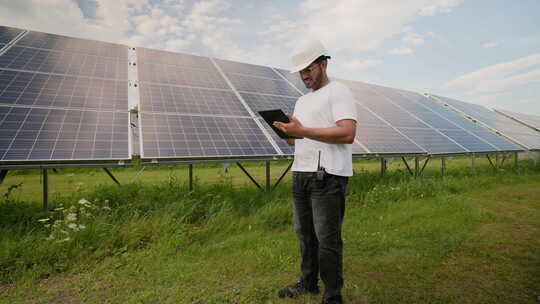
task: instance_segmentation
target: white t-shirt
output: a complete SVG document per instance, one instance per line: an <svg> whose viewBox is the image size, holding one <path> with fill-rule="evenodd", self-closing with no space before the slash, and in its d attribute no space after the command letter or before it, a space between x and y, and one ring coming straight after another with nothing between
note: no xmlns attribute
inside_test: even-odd
<svg viewBox="0 0 540 304"><path fill-rule="evenodd" d="M313 128L322 128L335 127L337 121L345 119L352 119L357 121L357 114L355 100L350 89L340 82L332 81L324 87L300 97L296 103L293 115L306 127ZM295 140L295 154L292 171L303 172L316 172L320 150L320 164L328 173L341 176L352 176L352 144L330 144L305 138Z"/></svg>

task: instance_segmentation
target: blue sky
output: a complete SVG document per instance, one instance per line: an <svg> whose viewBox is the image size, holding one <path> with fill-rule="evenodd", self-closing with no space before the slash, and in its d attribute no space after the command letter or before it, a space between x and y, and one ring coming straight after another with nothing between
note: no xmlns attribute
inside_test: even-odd
<svg viewBox="0 0 540 304"><path fill-rule="evenodd" d="M263 1L207 0L198 1L178 0L157 1L151 0L0 0L0 20L6 25L91 39L107 41L214 57L285 68L290 66L289 58L294 49L306 39L318 38L329 48L332 58L329 68L330 76L367 82L420 92L429 92L483 105L489 107L540 115L540 0L508 1L504 0L335 0Z"/></svg>

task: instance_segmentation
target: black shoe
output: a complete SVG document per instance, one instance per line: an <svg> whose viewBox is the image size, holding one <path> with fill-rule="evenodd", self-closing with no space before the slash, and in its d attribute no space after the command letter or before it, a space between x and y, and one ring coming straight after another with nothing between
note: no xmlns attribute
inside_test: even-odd
<svg viewBox="0 0 540 304"><path fill-rule="evenodd" d="M324 304L343 304L342 297L340 296L334 296L325 300L324 297L321 303Z"/></svg>
<svg viewBox="0 0 540 304"><path fill-rule="evenodd" d="M278 292L278 296L281 298L289 297L290 298L295 298L301 295L309 293L313 294L317 294L320 292L318 287L315 283L315 285L306 286L302 281L300 281L296 283L283 289Z"/></svg>

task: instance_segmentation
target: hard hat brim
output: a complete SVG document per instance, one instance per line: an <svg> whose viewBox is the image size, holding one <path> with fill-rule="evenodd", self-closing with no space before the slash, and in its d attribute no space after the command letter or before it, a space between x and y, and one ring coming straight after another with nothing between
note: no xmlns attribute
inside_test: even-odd
<svg viewBox="0 0 540 304"><path fill-rule="evenodd" d="M291 69L290 73L293 74L298 72L302 70L312 64L317 58L321 56L322 55L317 54L313 56L312 57L312 58L301 64L295 66Z"/></svg>

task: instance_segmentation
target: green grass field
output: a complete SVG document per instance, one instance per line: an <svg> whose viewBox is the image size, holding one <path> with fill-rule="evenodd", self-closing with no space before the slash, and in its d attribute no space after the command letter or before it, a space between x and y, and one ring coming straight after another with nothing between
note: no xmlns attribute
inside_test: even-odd
<svg viewBox="0 0 540 304"><path fill-rule="evenodd" d="M42 211L40 177L37 171L10 172L0 190L0 303L320 303L320 297L308 296L293 300L281 300L275 295L278 289L295 281L299 273L299 250L291 225L292 214L289 176L271 193L259 191L233 163L225 174L221 165L195 165L196 184L193 192L186 191L187 170L185 166L140 168L120 168L112 170L123 185L118 186L100 169L64 169L49 175L51 211ZM349 303L540 303L540 166L524 160L516 170L509 159L499 171L492 170L485 159L478 159L476 174L469 171L470 159L455 158L447 162L447 173L443 178L440 173L440 160L432 160L420 178L412 178L397 158L392 162L386 175L380 177L378 161L355 161L355 176L350 180L344 228L345 300ZM249 163L246 168L264 185L264 163ZM272 163L272 181L278 178L288 163Z"/></svg>

